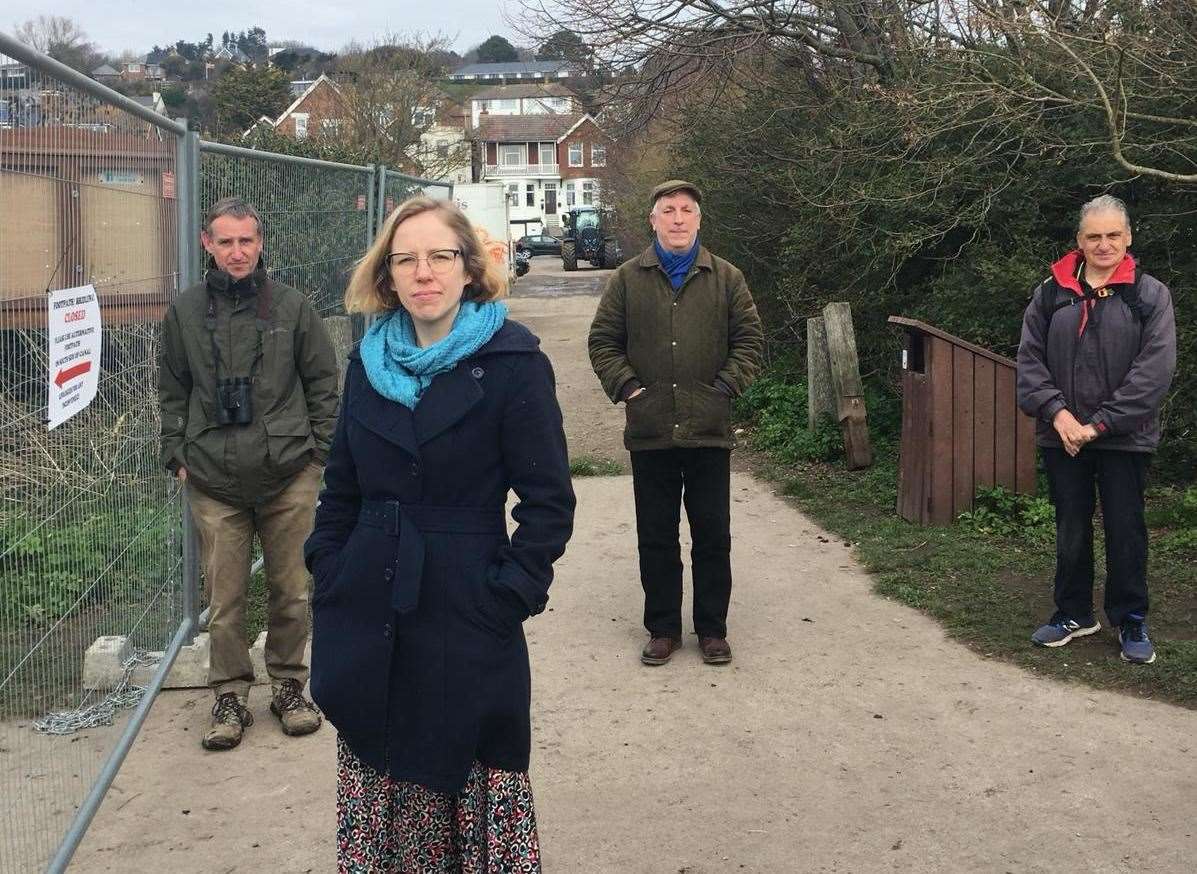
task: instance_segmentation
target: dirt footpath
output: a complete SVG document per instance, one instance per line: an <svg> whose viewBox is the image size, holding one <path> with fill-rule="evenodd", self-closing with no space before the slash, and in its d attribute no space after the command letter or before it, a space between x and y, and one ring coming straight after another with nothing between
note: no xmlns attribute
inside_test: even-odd
<svg viewBox="0 0 1197 874"><path fill-rule="evenodd" d="M703 666L692 635L670 665L645 669L636 658L642 639L630 478L579 479L576 535L559 567L548 611L526 625L534 664L533 773L546 871L690 874L722 872L1193 872L1197 858L1197 776L1193 714L1174 707L1055 683L983 658L946 639L934 621L876 596L848 550L747 475L733 479L733 599L729 624L736 661L727 667ZM163 694L83 845L73 872L333 871L334 734L327 728L308 738L285 739L256 689L255 724L237 751L208 755L198 745L210 704L206 692ZM627 461L617 439L621 413L600 393L585 359L585 332L597 298L529 295L512 300L512 314L536 330L555 366L572 451Z"/></svg>

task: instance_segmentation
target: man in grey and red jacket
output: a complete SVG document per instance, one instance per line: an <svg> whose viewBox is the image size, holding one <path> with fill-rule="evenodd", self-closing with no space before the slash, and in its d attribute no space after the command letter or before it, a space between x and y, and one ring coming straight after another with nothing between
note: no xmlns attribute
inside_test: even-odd
<svg viewBox="0 0 1197 874"><path fill-rule="evenodd" d="M1101 629L1092 609L1095 483L1102 503L1107 569L1104 609L1110 624L1118 628L1123 660L1150 664L1157 657L1147 632L1147 534L1144 516L1144 491L1150 461L1161 437L1159 412L1175 371L1176 345L1174 310L1168 287L1138 269L1128 250L1133 234L1124 202L1106 194L1087 203L1081 209L1077 235L1078 248L1052 265L1052 275L1037 288L1025 313L1018 355L1017 390L1019 407L1037 421L1037 437L1056 510L1055 614L1031 636L1035 644L1055 648Z"/></svg>

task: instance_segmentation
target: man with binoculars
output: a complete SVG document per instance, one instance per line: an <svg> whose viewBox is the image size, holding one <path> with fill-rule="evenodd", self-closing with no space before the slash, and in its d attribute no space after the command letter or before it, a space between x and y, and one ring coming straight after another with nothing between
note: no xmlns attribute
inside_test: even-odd
<svg viewBox="0 0 1197 874"><path fill-rule="evenodd" d="M182 483L198 531L210 618L210 684L216 696L211 727L201 742L207 750L235 748L253 719L247 705L254 674L247 647L245 622L252 545L255 533L261 542L269 591L265 661L272 684L271 709L288 735L308 734L320 728L321 716L301 691L309 678L305 654L309 633L309 581L301 549L312 528L316 502L337 413L338 369L334 349L319 315L303 293L268 278L262 257L262 222L256 208L234 196L215 203L206 215L201 240L211 259L203 282L182 292L168 310L163 325L159 388L162 462Z"/></svg>

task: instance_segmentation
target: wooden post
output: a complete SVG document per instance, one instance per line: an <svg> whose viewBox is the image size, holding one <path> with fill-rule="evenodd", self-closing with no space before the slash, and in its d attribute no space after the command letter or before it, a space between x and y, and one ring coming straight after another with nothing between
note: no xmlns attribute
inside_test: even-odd
<svg viewBox="0 0 1197 874"><path fill-rule="evenodd" d="M807 371L808 393L808 429L813 430L824 415L838 420L838 409L833 387L825 324L822 317L807 318Z"/></svg>
<svg viewBox="0 0 1197 874"><path fill-rule="evenodd" d="M823 310L832 382L837 403L837 417L843 434L848 469L868 468L872 463L872 455L868 432L866 412L850 307L847 302L829 303Z"/></svg>

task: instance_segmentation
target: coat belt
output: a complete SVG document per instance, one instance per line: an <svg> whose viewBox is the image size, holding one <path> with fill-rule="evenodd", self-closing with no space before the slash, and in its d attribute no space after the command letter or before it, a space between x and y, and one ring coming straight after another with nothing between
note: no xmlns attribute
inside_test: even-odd
<svg viewBox="0 0 1197 874"><path fill-rule="evenodd" d="M424 533L445 533L506 535L506 517L504 507L453 507L407 504L392 500L376 500L361 502L358 520L359 524L383 529L386 534L399 538L393 570L392 605L398 613L408 613L418 606L425 555Z"/></svg>

